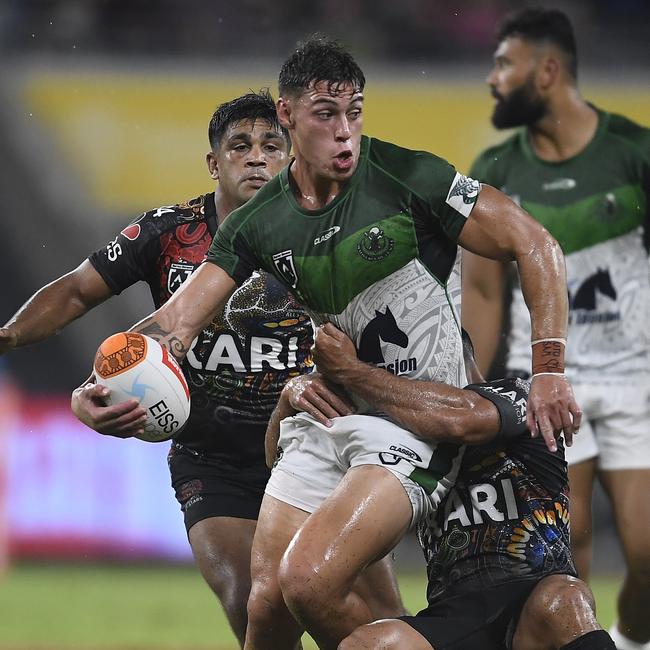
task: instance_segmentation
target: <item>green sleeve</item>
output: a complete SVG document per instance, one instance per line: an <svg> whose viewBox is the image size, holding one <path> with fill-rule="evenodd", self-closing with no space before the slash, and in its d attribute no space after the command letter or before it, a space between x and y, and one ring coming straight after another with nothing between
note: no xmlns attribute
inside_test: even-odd
<svg viewBox="0 0 650 650"><path fill-rule="evenodd" d="M230 214L228 218L221 224L213 240L207 255L206 260L220 267L225 271L240 285L257 269L262 267L255 255L249 232L250 228L246 218L246 213L241 212L241 208Z"/></svg>
<svg viewBox="0 0 650 650"><path fill-rule="evenodd" d="M415 190L426 202L432 216L438 221L445 232L452 240L456 241L477 200L480 190L480 184L472 178L459 173L450 163L431 154L422 153L417 174L414 179Z"/></svg>

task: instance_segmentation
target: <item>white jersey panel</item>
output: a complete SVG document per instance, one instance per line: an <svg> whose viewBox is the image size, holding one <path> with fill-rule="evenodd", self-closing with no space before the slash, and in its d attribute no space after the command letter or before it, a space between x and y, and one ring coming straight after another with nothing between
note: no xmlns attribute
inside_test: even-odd
<svg viewBox="0 0 650 650"><path fill-rule="evenodd" d="M629 374L650 371L650 277L647 254L643 245L641 228L629 233L566 256L570 308L569 329L566 356L566 366L568 378L585 382L605 383L629 381ZM516 287L513 293L509 346L508 369L530 372L531 362L530 335L530 319L520 288Z"/></svg>
<svg viewBox="0 0 650 650"><path fill-rule="evenodd" d="M394 374L416 379L440 381L460 388L467 383L464 364L460 322L460 257L458 255L446 287L437 282L418 259L414 259L405 266L368 288L353 299L341 314L313 316L317 322L331 321L350 336L356 345L360 358L385 369Z"/></svg>

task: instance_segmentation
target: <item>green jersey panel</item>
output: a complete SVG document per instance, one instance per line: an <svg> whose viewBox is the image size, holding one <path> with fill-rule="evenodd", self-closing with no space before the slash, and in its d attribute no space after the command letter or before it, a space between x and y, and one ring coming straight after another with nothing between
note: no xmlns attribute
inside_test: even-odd
<svg viewBox="0 0 650 650"><path fill-rule="evenodd" d="M470 173L480 180L501 189L546 227L559 242L566 256L570 307L569 336L566 355L567 371L572 378L599 382L623 379L632 372L647 371L650 346L647 324L650 313L650 278L647 255L648 221L650 217L650 131L621 116L598 111L599 122L595 136L583 151L567 161L551 163L538 159L531 147L526 130L518 132L500 145L488 149L477 159ZM511 369L530 371L530 320L520 290L516 287L512 299L508 365Z"/></svg>
<svg viewBox="0 0 650 650"><path fill-rule="evenodd" d="M267 270L287 286L309 310L316 322L333 321L355 341L363 358L399 374L438 379L459 386L464 380L459 324L459 299L460 281L456 240L476 201L480 187L478 183L457 173L447 162L429 153L413 151L363 136L358 167L343 191L325 208L315 211L304 210L296 201L291 188L288 169L266 185L254 198L231 215L218 231L207 258L222 267L239 283L258 267Z"/></svg>

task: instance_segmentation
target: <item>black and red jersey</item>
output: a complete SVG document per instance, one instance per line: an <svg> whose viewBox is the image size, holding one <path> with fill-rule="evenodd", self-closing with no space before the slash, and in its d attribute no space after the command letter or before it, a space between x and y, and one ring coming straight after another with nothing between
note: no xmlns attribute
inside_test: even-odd
<svg viewBox="0 0 650 650"><path fill-rule="evenodd" d="M195 340L182 366L190 386L192 404L190 418L177 440L192 449L220 456L235 466L263 460L263 439L267 422L285 383L292 376L307 372L312 368L311 350L313 335L310 318L291 295L271 275L256 271L230 298L223 311ZM146 212L121 231L112 241L88 258L115 295L142 279L149 285L155 307L161 306L203 261L218 226L213 192L182 204L162 207Z"/></svg>

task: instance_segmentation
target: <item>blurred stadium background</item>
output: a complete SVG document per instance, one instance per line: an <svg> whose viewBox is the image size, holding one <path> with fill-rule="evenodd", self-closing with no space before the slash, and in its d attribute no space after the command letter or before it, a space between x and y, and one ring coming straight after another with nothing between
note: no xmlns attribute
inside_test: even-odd
<svg viewBox="0 0 650 650"><path fill-rule="evenodd" d="M257 0L0 0L0 189L4 209L0 223L0 322L4 323L33 291L77 265L145 209L181 201L212 189L203 161L207 147L207 124L215 105L253 88L275 87L279 66L296 39L318 29L339 38L355 52L367 75L366 133L415 148L432 150L465 171L480 149L504 137L490 126L491 101L483 81L491 63L494 27L502 15L527 3L510 0L350 0L261 2ZM166 446L102 438L87 430L68 414L69 392L89 374L94 351L102 338L131 324L151 311L147 290L138 286L98 309L51 340L0 358L0 553L6 572L0 587L0 648L179 647L235 647L207 587L191 567L191 556L166 469ZM650 4L645 0L577 0L542 4L560 7L571 15L577 32L582 93L596 104L650 126L649 46ZM614 591L623 568L607 507L601 495L596 501L596 585L602 623L611 623ZM424 602L424 569L413 539L408 539L394 552L409 606L416 611Z"/></svg>

